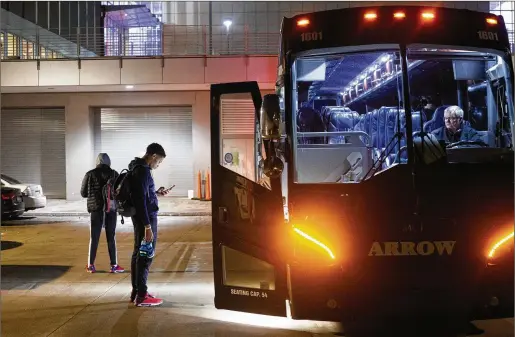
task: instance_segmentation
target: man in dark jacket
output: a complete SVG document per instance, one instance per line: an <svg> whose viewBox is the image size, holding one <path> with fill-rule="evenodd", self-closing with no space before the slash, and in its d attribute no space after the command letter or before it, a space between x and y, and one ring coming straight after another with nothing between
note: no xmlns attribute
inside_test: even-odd
<svg viewBox="0 0 515 337"><path fill-rule="evenodd" d="M124 269L118 265L115 235L116 230L117 216L115 211L106 212L103 191L106 184L109 178L117 179L118 173L110 167L111 163L109 156L105 153L100 153L97 158L96 164L96 168L87 172L82 182L81 195L83 198L87 198L87 209L91 217L90 237L88 263L86 270L91 273L96 272L94 264L102 227L105 227L111 266L110 273L119 273L124 272Z"/></svg>
<svg viewBox="0 0 515 337"><path fill-rule="evenodd" d="M464 123L464 111L458 106L454 105L446 108L444 112L444 126L437 129L432 132L437 140L443 140L447 143L455 143L461 141L469 141L473 142L482 140L478 132L470 126Z"/></svg>
<svg viewBox="0 0 515 337"><path fill-rule="evenodd" d="M157 216L159 208L157 195L165 195L169 192L162 187L156 191L154 182L151 170L157 169L166 156L165 152L162 146L156 143L152 143L147 147L146 154L141 158L135 158L129 165L129 170L134 170L130 180L131 196L136 213L132 218L134 229L134 247L131 264L131 270L132 290L130 300L137 306L156 306L162 304L163 301L149 294L147 290L147 279L150 266L154 257L157 238ZM148 242L152 242L153 252L147 256L140 256L139 251L142 240Z"/></svg>

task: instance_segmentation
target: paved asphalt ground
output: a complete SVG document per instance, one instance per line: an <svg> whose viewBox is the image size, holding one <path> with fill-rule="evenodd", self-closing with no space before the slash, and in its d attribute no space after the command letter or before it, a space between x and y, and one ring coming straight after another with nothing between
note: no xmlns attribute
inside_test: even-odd
<svg viewBox="0 0 515 337"><path fill-rule="evenodd" d="M111 274L106 272L109 262L104 233L101 238L96 265L99 272L92 274L85 273L89 236L89 221L87 217L27 217L22 219L2 222L1 290L2 294L1 337L50 336L98 337L107 336L221 336L225 337L278 336L334 336L342 328L334 323L300 321L219 310L215 309L213 303L214 296L212 266L210 217L163 217L159 219L160 228L157 254L149 276L149 287L151 292L166 300L162 307L154 308L137 308L129 303L130 288L130 274ZM118 224L117 237L119 264L129 269L133 235L130 220L123 225ZM503 337L514 336L513 318L480 322L476 322L476 326L486 330L482 337ZM385 333L381 336L393 336Z"/></svg>

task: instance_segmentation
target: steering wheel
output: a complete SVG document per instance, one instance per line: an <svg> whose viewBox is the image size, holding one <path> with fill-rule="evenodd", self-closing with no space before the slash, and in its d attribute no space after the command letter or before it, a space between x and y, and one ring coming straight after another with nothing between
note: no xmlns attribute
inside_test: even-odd
<svg viewBox="0 0 515 337"><path fill-rule="evenodd" d="M490 146L483 141L481 140L474 141L470 141L464 140L465 141L460 141L448 144L447 146L446 144L446 148L449 149L459 146L464 145L477 145L483 147L488 147Z"/></svg>

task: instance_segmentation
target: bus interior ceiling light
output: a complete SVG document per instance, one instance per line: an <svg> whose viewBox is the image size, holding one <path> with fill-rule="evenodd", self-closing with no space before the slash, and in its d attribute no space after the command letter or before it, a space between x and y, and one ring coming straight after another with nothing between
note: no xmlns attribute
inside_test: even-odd
<svg viewBox="0 0 515 337"><path fill-rule="evenodd" d="M132 89L135 87L132 85L126 85L125 88L128 89Z"/></svg>
<svg viewBox="0 0 515 337"><path fill-rule="evenodd" d="M377 13L375 12L366 12L364 15L365 20L369 21L373 21L373 20L377 19Z"/></svg>
<svg viewBox="0 0 515 337"><path fill-rule="evenodd" d="M300 26L305 26L309 25L310 22L309 19L305 18L301 19L300 18L297 22L297 25Z"/></svg>
<svg viewBox="0 0 515 337"><path fill-rule="evenodd" d="M510 234L503 237L503 238L496 242L496 243L489 252L488 256L489 258L493 258L497 249L509 240L514 237L514 232L511 232Z"/></svg>
<svg viewBox="0 0 515 337"><path fill-rule="evenodd" d="M293 227L293 230L298 234L308 240L317 245L327 252L329 256L333 259L335 259L335 257L332 251L323 243L309 235L299 229L295 227Z"/></svg>

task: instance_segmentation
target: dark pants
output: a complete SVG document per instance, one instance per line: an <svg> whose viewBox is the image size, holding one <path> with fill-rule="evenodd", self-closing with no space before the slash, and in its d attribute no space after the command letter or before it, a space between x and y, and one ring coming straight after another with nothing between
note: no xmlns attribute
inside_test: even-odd
<svg viewBox="0 0 515 337"><path fill-rule="evenodd" d="M144 257L139 255L139 250L141 242L144 238L145 234L145 224L142 224L139 220L132 216L132 220L134 228L134 247L131 264L131 278L133 290L136 290L139 297L144 297L147 292L147 281L149 270L153 260L153 258ZM157 218L150 218L150 223L154 237L153 240L153 247L155 251L157 240Z"/></svg>
<svg viewBox="0 0 515 337"><path fill-rule="evenodd" d="M90 214L91 218L90 235L89 256L88 260L89 264L94 264L102 228L104 225L105 229L111 265L117 265L117 256L115 235L117 220L117 212L112 212L106 213L103 211L95 211Z"/></svg>

